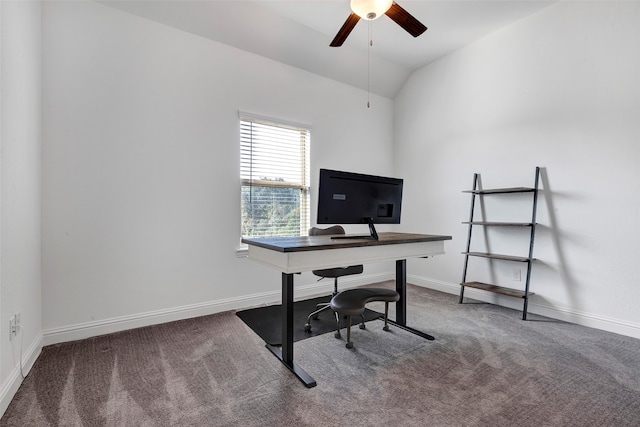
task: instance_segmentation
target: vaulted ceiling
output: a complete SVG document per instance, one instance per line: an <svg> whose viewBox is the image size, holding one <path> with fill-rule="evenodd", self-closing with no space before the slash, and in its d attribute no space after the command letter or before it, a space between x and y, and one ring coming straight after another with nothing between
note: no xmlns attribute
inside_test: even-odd
<svg viewBox="0 0 640 427"><path fill-rule="evenodd" d="M232 1L216 0L121 0L100 2L109 6L290 65L366 90L368 85L367 68L371 70L369 86L371 92L393 99L412 72L439 58L546 7L556 1L530 0L397 0L401 6L428 27L427 31L415 39L385 15L373 21L360 20L342 47L330 47L329 44L351 12L348 0L236 0ZM374 45L369 47L369 31Z"/></svg>

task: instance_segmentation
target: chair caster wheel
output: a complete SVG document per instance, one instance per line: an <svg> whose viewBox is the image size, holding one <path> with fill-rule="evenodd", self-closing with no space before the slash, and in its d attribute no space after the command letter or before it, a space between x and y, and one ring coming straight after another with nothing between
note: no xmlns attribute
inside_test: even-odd
<svg viewBox="0 0 640 427"><path fill-rule="evenodd" d="M363 324L362 322L359 326L359 328L363 330L366 329L364 322Z"/></svg>
<svg viewBox="0 0 640 427"><path fill-rule="evenodd" d="M337 332L334 334L335 338L341 339L342 337L340 333L341 332Z"/></svg>
<svg viewBox="0 0 640 427"><path fill-rule="evenodd" d="M390 331L390 329L388 325L385 325L383 328L384 331Z"/></svg>
<svg viewBox="0 0 640 427"><path fill-rule="evenodd" d="M353 344L352 342L348 342L345 346L347 347L345 348L351 349L353 348Z"/></svg>
<svg viewBox="0 0 640 427"><path fill-rule="evenodd" d="M309 332L311 332L311 325L309 324L305 324L304 329L304 331L308 333Z"/></svg>

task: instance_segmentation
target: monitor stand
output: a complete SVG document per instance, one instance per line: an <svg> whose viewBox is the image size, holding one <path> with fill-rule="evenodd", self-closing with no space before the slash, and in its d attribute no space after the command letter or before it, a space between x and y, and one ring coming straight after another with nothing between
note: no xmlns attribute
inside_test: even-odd
<svg viewBox="0 0 640 427"><path fill-rule="evenodd" d="M363 222L367 223L369 227L370 235L344 235L332 236L331 239L333 240L356 239L362 239L379 240L379 238L374 225L372 218L363 218Z"/></svg>

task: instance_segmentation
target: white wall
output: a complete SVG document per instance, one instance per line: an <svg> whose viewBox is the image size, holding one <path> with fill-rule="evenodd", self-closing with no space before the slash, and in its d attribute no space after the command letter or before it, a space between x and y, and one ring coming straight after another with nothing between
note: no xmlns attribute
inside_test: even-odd
<svg viewBox="0 0 640 427"><path fill-rule="evenodd" d="M1 1L0 6L0 100L0 181L0 414L2 414L21 382L20 369L20 355L23 355L23 370L26 374L40 351L41 347L40 226L40 195L41 84L41 8L38 2L17 2ZM9 319L20 312L22 331L10 341Z"/></svg>
<svg viewBox="0 0 640 427"><path fill-rule="evenodd" d="M561 2L483 39L414 73L396 99L395 120L396 167L407 179L403 227L409 230L427 224L433 233L452 233L454 238L446 255L430 265L409 263L410 280L457 294L462 271L467 228L459 222L468 220L470 196L460 192L472 186L473 173L480 172L484 188L533 185L535 166L544 167L534 254L540 260L533 268L531 290L538 294L531 299L530 311L634 336L640 337L640 239L640 14L640 2ZM488 260L471 259L471 279L495 280L512 287L512 269L520 265L494 261L492 269ZM526 219L526 200L517 196L512 209L502 197L487 202L485 208L488 220ZM525 255L528 242L526 233L493 230L488 236L491 251L515 250L518 242ZM495 298L492 294L486 300L521 308L519 300ZM467 295L481 298L481 294L467 289Z"/></svg>
<svg viewBox="0 0 640 427"><path fill-rule="evenodd" d="M236 256L240 227L238 110L312 125L312 184L315 189L320 166L386 175L393 172L393 101L379 97L372 98L372 109L366 109L366 93L352 87L92 2L44 2L43 9L43 325L45 344L135 326L280 299L280 273ZM372 280L394 271L379 265L365 266L365 276ZM317 293L316 278L308 274L296 278L296 285ZM332 282L325 281L322 289L331 290Z"/></svg>

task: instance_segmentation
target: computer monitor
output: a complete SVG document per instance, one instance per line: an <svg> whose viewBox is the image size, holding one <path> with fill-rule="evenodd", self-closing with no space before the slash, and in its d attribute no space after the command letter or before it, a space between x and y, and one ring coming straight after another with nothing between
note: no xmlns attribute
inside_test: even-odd
<svg viewBox="0 0 640 427"><path fill-rule="evenodd" d="M320 169L319 180L317 224L369 224L370 236L337 236L333 238L364 238L379 239L374 224L400 224L403 179L376 176L325 169Z"/></svg>

